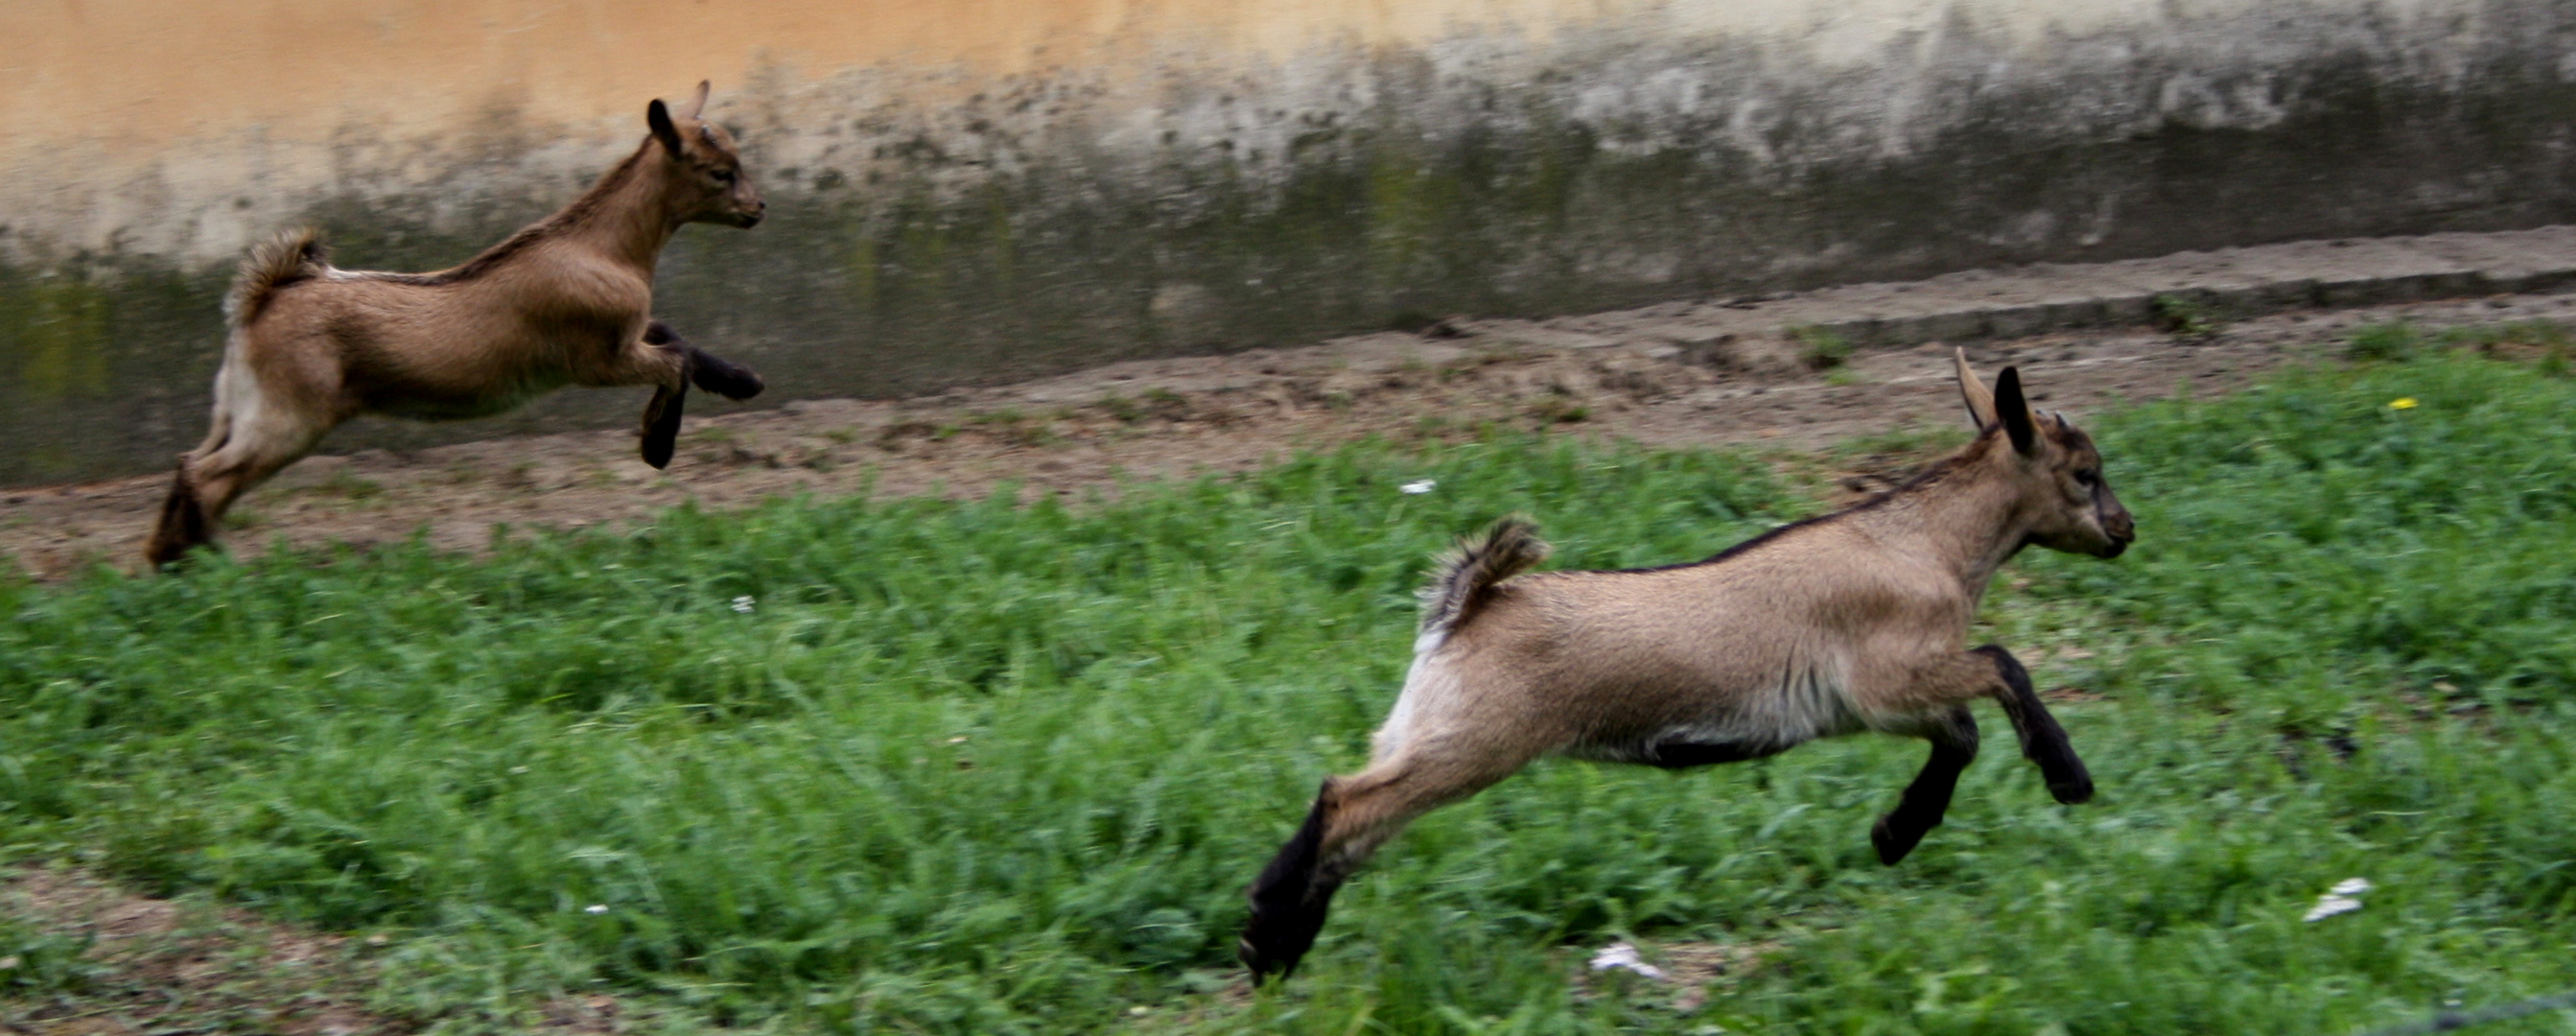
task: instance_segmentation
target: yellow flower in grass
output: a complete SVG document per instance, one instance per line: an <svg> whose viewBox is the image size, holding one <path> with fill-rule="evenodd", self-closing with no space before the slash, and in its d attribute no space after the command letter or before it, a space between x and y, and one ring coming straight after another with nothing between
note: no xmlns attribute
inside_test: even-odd
<svg viewBox="0 0 2576 1036"><path fill-rule="evenodd" d="M2406 410L2416 408L2420 403L2413 397L2402 397L2390 402L2389 407L2395 410Z"/></svg>

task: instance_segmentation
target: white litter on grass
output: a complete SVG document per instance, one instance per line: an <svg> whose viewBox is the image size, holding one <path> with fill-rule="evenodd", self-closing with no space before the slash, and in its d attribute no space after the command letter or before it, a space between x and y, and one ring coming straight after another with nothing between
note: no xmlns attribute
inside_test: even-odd
<svg viewBox="0 0 2576 1036"><path fill-rule="evenodd" d="M1430 479L1423 479L1402 484L1399 488L1400 492L1410 495L1417 495L1429 493L1437 486L1436 480Z"/></svg>
<svg viewBox="0 0 2576 1036"><path fill-rule="evenodd" d="M745 614L753 613L755 606L755 597L748 595L743 595L733 598L730 605L732 610L738 613Z"/></svg>
<svg viewBox="0 0 2576 1036"><path fill-rule="evenodd" d="M2356 897L2374 887L2367 879L2355 877L2337 883L2326 893L2320 896L2319 901L2304 914L2303 921L2311 923L2330 917L2361 910L2364 904Z"/></svg>
<svg viewBox="0 0 2576 1036"><path fill-rule="evenodd" d="M594 915L598 915L608 913L610 908L605 904L593 904L584 908L586 913Z"/></svg>
<svg viewBox="0 0 2576 1036"><path fill-rule="evenodd" d="M1666 978L1666 973L1656 966L1643 962L1635 946L1625 942L1617 942L1602 948L1589 962L1590 969L1596 972L1618 969L1630 971L1641 976L1659 981Z"/></svg>

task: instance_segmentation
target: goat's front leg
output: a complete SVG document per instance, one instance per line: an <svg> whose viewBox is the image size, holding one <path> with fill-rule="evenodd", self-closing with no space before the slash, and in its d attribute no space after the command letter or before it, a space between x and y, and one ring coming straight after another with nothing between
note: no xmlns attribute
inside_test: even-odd
<svg viewBox="0 0 2576 1036"><path fill-rule="evenodd" d="M736 401L749 400L765 390L765 381L754 371L706 352L683 339L663 321L653 320L648 325L644 336L647 343L678 351L687 359L689 379L698 387Z"/></svg>
<svg viewBox="0 0 2576 1036"><path fill-rule="evenodd" d="M1989 659L2004 688L1996 697L2016 731L2025 757L2038 766L2054 797L2063 804L2080 804L2091 799L2095 788L2085 765L2077 755L2067 735L2037 695L2026 668L2002 646L1989 644L1969 652Z"/></svg>
<svg viewBox="0 0 2576 1036"><path fill-rule="evenodd" d="M658 386L643 414L640 449L642 460L657 470L665 469L675 453L677 433L681 424L688 385L684 382L677 386Z"/></svg>
<svg viewBox="0 0 2576 1036"><path fill-rule="evenodd" d="M1975 758L1979 745L1979 731L1972 713L1965 705L1955 705L1926 717L1918 733L1931 743L1930 756L1914 781L1906 788L1897 807L1881 818L1871 830L1871 840L1885 865L1893 865L1903 860L1928 832L1941 824L1961 773Z"/></svg>
<svg viewBox="0 0 2576 1036"><path fill-rule="evenodd" d="M677 377L657 383L655 393L643 413L640 445L642 460L657 470L665 469L675 453L676 437L681 425L686 395L691 381L691 357L684 347L676 349L671 344L679 341L661 322L655 321L648 326L643 336L644 344L662 349L678 366Z"/></svg>
<svg viewBox="0 0 2576 1036"><path fill-rule="evenodd" d="M656 469L665 468L675 452L675 441L681 422L687 390L691 384L738 401L755 397L766 385L756 372L711 355L687 342L663 321L651 320L641 336L643 351L630 363L639 369L640 380L655 384L658 389L644 412L641 449L643 459Z"/></svg>
<svg viewBox="0 0 2576 1036"><path fill-rule="evenodd" d="M2005 649L1995 644L1951 655L1940 656L1887 683L1888 693L1871 695L1872 714L1888 718L1871 726L1898 735L1934 738L1938 757L1940 740L1921 723L1942 717L1978 698L1995 698L2016 730L2024 756L2039 768L2053 795L2060 803L2077 804L2091 799L2094 783L2066 734L2037 695L2026 669ZM1967 745L1972 755L1975 739L1973 722L1967 725ZM1927 764L1925 775L1933 774L1932 764Z"/></svg>

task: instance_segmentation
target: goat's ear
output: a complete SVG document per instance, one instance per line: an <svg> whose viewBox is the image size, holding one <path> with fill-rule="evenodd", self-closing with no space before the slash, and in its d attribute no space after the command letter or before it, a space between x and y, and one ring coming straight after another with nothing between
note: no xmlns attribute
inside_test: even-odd
<svg viewBox="0 0 2576 1036"><path fill-rule="evenodd" d="M710 81L702 80L698 85L693 99L688 110L683 117L692 120L700 119L710 91Z"/></svg>
<svg viewBox="0 0 2576 1036"><path fill-rule="evenodd" d="M2037 434L2035 417L2026 400L2016 367L2008 367L1999 375L1991 405L2000 419L2016 451L2025 456L2034 455L2037 449Z"/></svg>
<svg viewBox="0 0 2576 1036"><path fill-rule="evenodd" d="M1980 432L1992 427L1996 419L1995 398L1971 368L1962 348L1954 348L1954 359L1960 389L1972 420Z"/></svg>
<svg viewBox="0 0 2576 1036"><path fill-rule="evenodd" d="M678 158L684 153L683 145L669 112L663 102L658 98L651 101L648 107L648 125L654 137L660 142L671 157Z"/></svg>

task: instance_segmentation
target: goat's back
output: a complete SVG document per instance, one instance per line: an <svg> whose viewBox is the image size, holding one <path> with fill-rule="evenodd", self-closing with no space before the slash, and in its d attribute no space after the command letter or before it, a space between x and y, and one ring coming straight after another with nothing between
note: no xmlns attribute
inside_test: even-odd
<svg viewBox="0 0 2576 1036"><path fill-rule="evenodd" d="M326 395L345 413L374 412L429 419L467 418L503 412L538 394L581 381L587 367L610 361L650 306L650 286L619 270L575 262L547 263L533 253L525 261L465 279L330 269L273 289L256 315L236 333L236 345L267 383L304 396Z"/></svg>
<svg viewBox="0 0 2576 1036"><path fill-rule="evenodd" d="M1958 649L1975 602L1961 599L1954 581L1922 559L1888 549L1857 522L1817 522L1701 563L1646 570L1549 572L1521 575L1496 585L1476 618L1449 633L1417 667L1415 680L1455 681L1458 719L1480 726L1504 724L1551 731L1552 749L1619 757L1641 742L1694 732L1713 738L1776 734L1795 741L1849 731L1868 721L1873 696L1917 660Z"/></svg>

